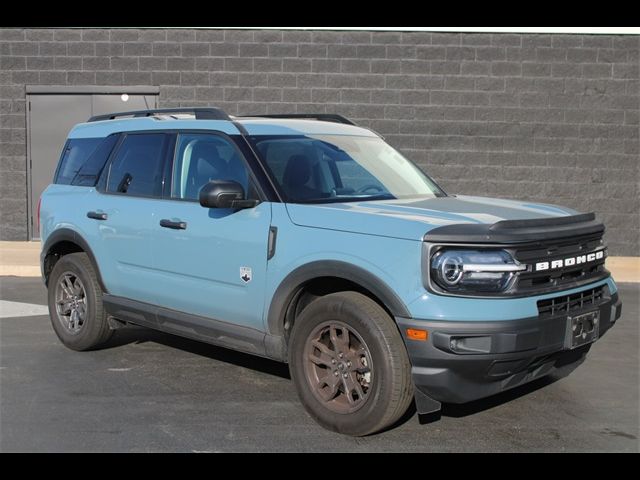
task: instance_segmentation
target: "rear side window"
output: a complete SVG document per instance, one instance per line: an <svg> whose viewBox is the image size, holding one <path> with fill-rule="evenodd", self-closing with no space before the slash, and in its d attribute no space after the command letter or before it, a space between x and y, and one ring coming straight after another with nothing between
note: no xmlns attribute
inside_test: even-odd
<svg viewBox="0 0 640 480"><path fill-rule="evenodd" d="M60 160L60 165L54 183L70 185L91 154L95 151L98 146L104 139L102 138L84 138L82 139L70 139L66 144Z"/></svg>
<svg viewBox="0 0 640 480"><path fill-rule="evenodd" d="M107 186L107 192L126 194L134 196L161 196L162 186L164 148L167 136L163 134L130 134L126 136L111 163Z"/></svg>

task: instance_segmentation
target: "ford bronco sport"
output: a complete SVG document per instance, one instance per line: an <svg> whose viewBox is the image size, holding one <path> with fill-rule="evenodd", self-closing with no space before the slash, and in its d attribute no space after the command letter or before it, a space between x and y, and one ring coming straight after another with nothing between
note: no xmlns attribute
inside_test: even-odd
<svg viewBox="0 0 640 480"><path fill-rule="evenodd" d="M593 215L551 205L446 194L439 186L374 132L337 115L269 115L233 118L216 108L136 111L100 116L73 128L64 147L53 182L42 195L40 213L42 245L41 262L53 328L64 345L79 351L99 348L124 324L135 324L288 363L301 402L312 417L325 428L351 435L366 435L394 425L415 398L418 413L437 412L442 402L463 403L501 392L552 373L566 374L582 362L592 343L603 335L622 314L616 286L605 266L604 226Z"/></svg>

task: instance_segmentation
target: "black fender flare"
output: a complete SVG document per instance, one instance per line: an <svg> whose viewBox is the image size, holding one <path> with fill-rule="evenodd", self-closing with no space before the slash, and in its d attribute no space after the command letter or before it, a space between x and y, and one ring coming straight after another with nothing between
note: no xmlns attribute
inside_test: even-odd
<svg viewBox="0 0 640 480"><path fill-rule="evenodd" d="M289 305L303 284L316 278L325 277L336 277L356 284L370 292L384 304L394 317L401 317L410 318L411 316L405 304L395 292L384 282L375 275L365 269L346 262L325 260L327 261L316 261L300 266L288 274L280 284L273 295L267 314L267 327L269 335L284 336L284 318Z"/></svg>
<svg viewBox="0 0 640 480"><path fill-rule="evenodd" d="M82 236L72 229L66 228L61 228L51 233L44 244L41 251L41 257L40 261L43 278L46 284L48 280L44 274L44 261L50 250L57 243L65 241L73 243L79 246L88 256L92 264L97 275L97 278L104 293L108 293L103 281L96 259L88 243Z"/></svg>

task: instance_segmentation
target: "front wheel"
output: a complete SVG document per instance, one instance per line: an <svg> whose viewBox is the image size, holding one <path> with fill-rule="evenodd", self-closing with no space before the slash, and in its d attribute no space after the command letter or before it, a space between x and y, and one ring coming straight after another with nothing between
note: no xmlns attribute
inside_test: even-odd
<svg viewBox="0 0 640 480"><path fill-rule="evenodd" d="M383 308L369 298L357 292L341 292L325 296L311 303L296 319L290 342L289 355L290 372L301 401L308 413L324 428L348 435L364 436L387 428L399 419L406 411L412 400L413 394L410 364L406 350L395 323Z"/></svg>

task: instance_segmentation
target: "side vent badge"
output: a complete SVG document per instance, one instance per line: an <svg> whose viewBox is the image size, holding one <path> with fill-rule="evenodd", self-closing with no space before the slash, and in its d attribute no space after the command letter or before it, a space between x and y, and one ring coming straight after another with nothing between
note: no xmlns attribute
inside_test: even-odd
<svg viewBox="0 0 640 480"><path fill-rule="evenodd" d="M244 267L240 267L240 276L241 280L245 283L249 283L252 279L252 270L250 267L246 267L242 266Z"/></svg>

